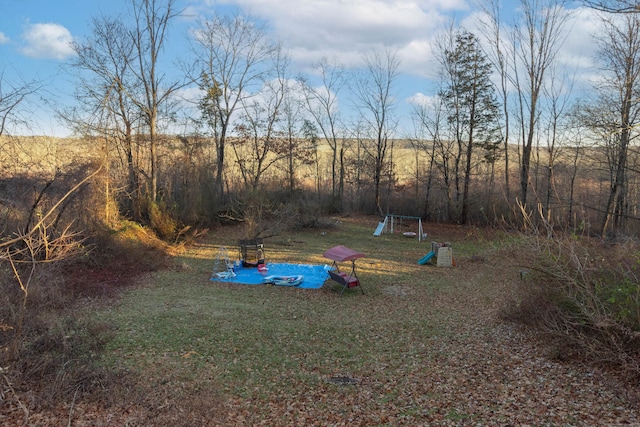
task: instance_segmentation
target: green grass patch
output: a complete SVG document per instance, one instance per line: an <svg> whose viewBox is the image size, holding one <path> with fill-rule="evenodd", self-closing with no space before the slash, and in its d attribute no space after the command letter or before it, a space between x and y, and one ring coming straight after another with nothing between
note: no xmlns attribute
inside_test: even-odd
<svg viewBox="0 0 640 427"><path fill-rule="evenodd" d="M320 255L330 247L342 244L367 253L367 257L356 261L365 296L357 290L347 291L343 297L328 282L320 291L280 287L221 284L209 280L214 257L221 246L235 256L234 237L215 233L176 259L177 269L156 272L144 285L127 291L117 305L92 315L96 320L113 325L115 332L102 361L105 367L135 372L157 384L172 384L176 381L215 382L226 395L266 402L281 397L294 400L302 390L322 390L326 393L341 395L349 386L327 384L327 378L343 375L365 383L378 396L366 404L386 406L386 401L401 399L402 381L411 381L431 356L428 350L431 340L448 336L463 317L440 302L451 286L475 286L450 277L457 270L418 265L417 260L430 250L430 240L423 242L397 235L373 237L375 218L370 223L338 222L327 229L302 231L272 238L265 242L267 262L331 263ZM419 410L415 403L407 402L409 412ZM320 397L315 404L320 408L328 403ZM469 254L482 248L465 249Z"/></svg>

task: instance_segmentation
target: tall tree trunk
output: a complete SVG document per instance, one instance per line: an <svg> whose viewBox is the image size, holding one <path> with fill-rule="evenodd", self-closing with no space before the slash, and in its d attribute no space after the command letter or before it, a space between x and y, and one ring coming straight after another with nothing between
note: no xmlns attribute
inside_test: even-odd
<svg viewBox="0 0 640 427"><path fill-rule="evenodd" d="M157 146L156 123L156 114L152 113L150 117L149 129L150 147L150 197L151 201L156 202L157 200L157 173L158 175L157 166Z"/></svg>
<svg viewBox="0 0 640 427"><path fill-rule="evenodd" d="M218 201L222 204L224 200L224 179L223 181L224 174L225 156L226 136L228 123L224 122L221 127L220 135L217 142L217 148L215 188Z"/></svg>
<svg viewBox="0 0 640 427"><path fill-rule="evenodd" d="M622 210L626 196L625 192L626 184L625 182L629 131L624 129L620 137L620 146L617 161L615 165L616 171L605 207L605 213L601 227L601 236L605 237L612 220L614 229L620 224L620 220L623 214Z"/></svg>
<svg viewBox="0 0 640 427"><path fill-rule="evenodd" d="M471 128L469 132L469 137L467 145L465 163L465 164L462 205L461 218L462 224L467 224L469 221L469 191L471 179L472 151L473 153L473 128Z"/></svg>

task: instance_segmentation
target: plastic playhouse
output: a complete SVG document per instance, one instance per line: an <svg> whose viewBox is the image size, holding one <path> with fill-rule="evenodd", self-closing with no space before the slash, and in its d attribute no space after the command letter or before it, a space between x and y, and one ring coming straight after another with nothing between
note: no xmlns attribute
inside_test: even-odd
<svg viewBox="0 0 640 427"><path fill-rule="evenodd" d="M451 267L455 266L455 261L453 255L451 244L446 242L438 243L440 242L431 242L431 251L426 254L426 255L419 260L417 264L424 265L435 262L438 267Z"/></svg>

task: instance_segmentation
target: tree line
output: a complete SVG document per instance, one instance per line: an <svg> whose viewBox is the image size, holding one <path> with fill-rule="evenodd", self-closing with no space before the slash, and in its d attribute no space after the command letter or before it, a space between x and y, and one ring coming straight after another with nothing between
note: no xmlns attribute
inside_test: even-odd
<svg viewBox="0 0 640 427"><path fill-rule="evenodd" d="M386 48L363 53L361 67L352 70L332 59L320 57L308 74L293 74L289 54L256 19L238 13L202 18L190 34L190 50L178 65L180 73L170 73L165 48L175 34L170 31L181 13L174 0L130 0L127 16L99 16L92 19L89 37L73 44L76 55L68 67L76 86L74 107L58 111L60 117L103 163L105 205L114 202L118 215L166 228L169 236L183 224L208 223L224 218L245 219L268 213L310 221L321 213L348 211L418 215L426 219L462 223L518 223L522 212L537 212L553 225L604 235L637 230L638 158L636 147L640 66L639 16L626 4L613 2L584 2L602 13L597 55L598 75L589 96L580 98L572 90L576 79L563 72L560 51L570 29L573 10L569 2L550 0L521 0L514 23L504 22L499 0L484 2L477 33L453 23L442 32L433 48L438 65L438 86L427 99L414 104L411 130L399 129L397 86L401 64L398 51ZM15 86L0 78L0 135L8 136L9 123L21 120L15 111L24 98L40 91L37 81Z"/></svg>

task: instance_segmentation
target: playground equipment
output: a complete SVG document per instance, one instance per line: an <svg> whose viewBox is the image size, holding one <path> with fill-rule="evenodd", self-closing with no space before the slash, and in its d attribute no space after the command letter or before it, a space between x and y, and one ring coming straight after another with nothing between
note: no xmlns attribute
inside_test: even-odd
<svg viewBox="0 0 640 427"><path fill-rule="evenodd" d="M423 265L431 262L435 257L436 261L436 265L439 267L453 267L455 263L452 252L452 248L450 243L444 242L441 243L437 242L431 242L431 251L426 254L425 256L418 260L418 264Z"/></svg>
<svg viewBox="0 0 640 427"><path fill-rule="evenodd" d="M431 261L435 256L435 252L433 250L429 252L424 256L424 257L419 260L418 259L418 264L423 265L424 265Z"/></svg>
<svg viewBox="0 0 640 427"><path fill-rule="evenodd" d="M379 223L373 235L377 237L384 233L394 233L394 228L402 225L404 220L410 220L417 221L418 228L417 232L406 232L402 234L407 237L413 237L417 235L419 241L420 241L426 238L427 234L423 232L421 217L415 216L410 216L391 214L387 214L382 222Z"/></svg>
<svg viewBox="0 0 640 427"><path fill-rule="evenodd" d="M359 287L363 294L365 293L361 286L359 278L357 276L355 266L355 260L359 258L365 257L365 254L346 247L342 245L338 245L328 250L323 253L323 257L334 261L332 268L328 270L330 278L342 286L341 296L347 288ZM340 272L338 262L351 261L351 269L350 273Z"/></svg>

